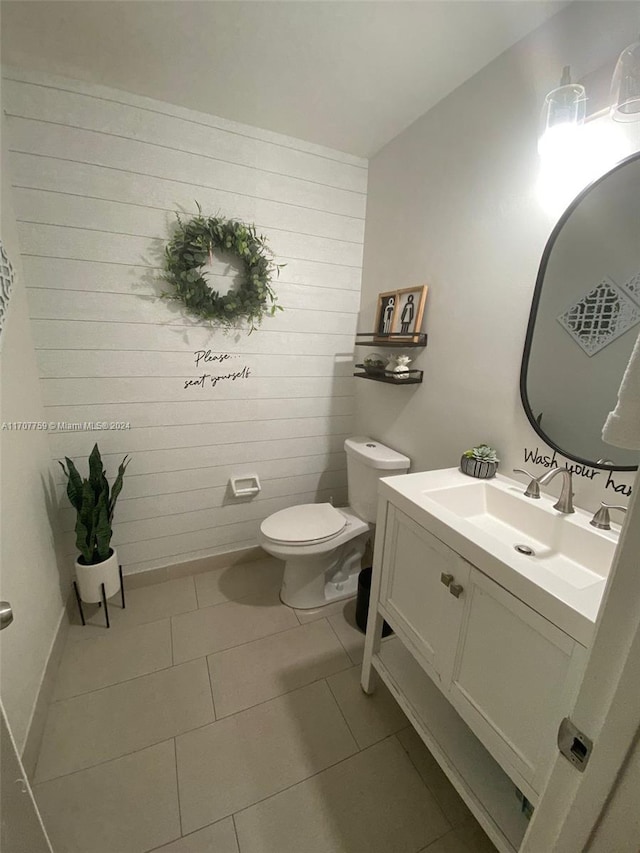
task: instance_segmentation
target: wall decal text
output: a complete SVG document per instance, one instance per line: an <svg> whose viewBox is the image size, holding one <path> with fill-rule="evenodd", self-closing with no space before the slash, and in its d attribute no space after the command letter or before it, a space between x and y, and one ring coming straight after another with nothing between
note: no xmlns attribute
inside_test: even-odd
<svg viewBox="0 0 640 853"><path fill-rule="evenodd" d="M244 365L243 367L235 371L231 371L225 374L218 374L204 373L192 378L185 379L183 389L196 388L198 387L202 389L215 387L220 383L231 381L242 380L248 379L251 375L251 370L248 365ZM217 353L210 350L198 350L193 353L195 365L197 366L202 362L206 363L216 362L221 363L238 357L225 352Z"/></svg>
<svg viewBox="0 0 640 853"><path fill-rule="evenodd" d="M541 454L537 446L534 451L524 447L524 459L525 463L532 463L537 465L541 465L546 468L562 467L566 467L572 474L592 480L601 474L608 473L605 489L610 489L626 497L630 497L632 493L632 487L626 484L617 484L613 479L610 472L595 469L589 466L574 462L570 463L565 460L562 466L558 461L556 451L553 451L552 455L545 455Z"/></svg>
<svg viewBox="0 0 640 853"><path fill-rule="evenodd" d="M194 359L196 367L203 361L205 363L216 362L223 362L233 357L228 353L215 353L210 350L198 350L194 352Z"/></svg>
<svg viewBox="0 0 640 853"><path fill-rule="evenodd" d="M632 487L628 485L624 484L616 484L611 475L609 472L606 484L606 488L609 488L618 493L626 497L630 497L632 493Z"/></svg>
<svg viewBox="0 0 640 853"><path fill-rule="evenodd" d="M250 368L245 365L241 370L223 375L214 375L206 373L196 378L185 380L184 389L191 387L200 387L204 389L206 387L215 387L220 381L235 381L239 379L247 379L251 374Z"/></svg>

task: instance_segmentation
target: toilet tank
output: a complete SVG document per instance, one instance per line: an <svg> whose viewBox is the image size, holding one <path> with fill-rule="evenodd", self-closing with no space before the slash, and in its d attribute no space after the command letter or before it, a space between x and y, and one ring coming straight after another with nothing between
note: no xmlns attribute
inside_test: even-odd
<svg viewBox="0 0 640 853"><path fill-rule="evenodd" d="M361 519L374 524L376 520L378 493L378 482L380 478L408 472L411 460L406 456L368 437L358 436L346 439L344 447L347 455L348 489L349 505Z"/></svg>

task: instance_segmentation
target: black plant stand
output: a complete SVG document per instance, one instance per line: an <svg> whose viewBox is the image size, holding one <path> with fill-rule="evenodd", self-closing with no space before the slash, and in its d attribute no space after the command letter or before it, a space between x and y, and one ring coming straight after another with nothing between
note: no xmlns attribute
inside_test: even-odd
<svg viewBox="0 0 640 853"><path fill-rule="evenodd" d="M99 606L103 605L105 614L106 627L110 629L110 624L107 601L104 583L101 583L101 587L102 603L98 602ZM74 579L73 584L77 603L81 619L82 625L85 626L86 624L82 606L82 602L76 581ZM119 566L120 591L122 604L122 609L126 609L123 578L122 567L120 564Z"/></svg>

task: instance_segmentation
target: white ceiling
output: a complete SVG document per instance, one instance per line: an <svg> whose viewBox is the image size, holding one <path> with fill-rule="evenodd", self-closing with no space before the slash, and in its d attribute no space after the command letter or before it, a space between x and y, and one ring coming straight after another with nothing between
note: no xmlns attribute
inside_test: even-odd
<svg viewBox="0 0 640 853"><path fill-rule="evenodd" d="M21 2L2 2L2 59L5 64L60 74L91 81L293 136L365 157L370 156L459 85L564 6L566 2L494 2L490 0L436 2L393 0L383 2L340 0L329 2L273 2L162 0Z"/></svg>

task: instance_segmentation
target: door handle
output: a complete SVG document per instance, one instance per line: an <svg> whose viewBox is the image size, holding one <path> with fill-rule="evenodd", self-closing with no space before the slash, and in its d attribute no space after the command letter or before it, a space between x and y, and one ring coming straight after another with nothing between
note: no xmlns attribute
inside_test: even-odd
<svg viewBox="0 0 640 853"><path fill-rule="evenodd" d="M12 608L9 602L1 601L0 604L0 630L1 630L9 626L12 622L14 618Z"/></svg>
<svg viewBox="0 0 640 853"><path fill-rule="evenodd" d="M459 584L454 584L452 583L449 587L449 591L454 597L459 598L463 590L463 586Z"/></svg>
<svg viewBox="0 0 640 853"><path fill-rule="evenodd" d="M447 573L441 573L441 575L440 579L442 584L449 587L452 582L453 582L454 578L453 574Z"/></svg>

